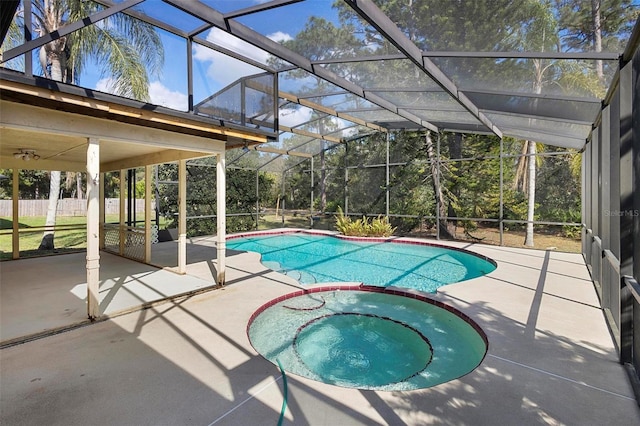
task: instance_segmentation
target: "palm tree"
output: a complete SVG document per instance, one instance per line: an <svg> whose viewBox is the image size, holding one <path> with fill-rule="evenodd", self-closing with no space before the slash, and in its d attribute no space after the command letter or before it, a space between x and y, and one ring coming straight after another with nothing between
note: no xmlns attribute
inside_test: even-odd
<svg viewBox="0 0 640 426"><path fill-rule="evenodd" d="M523 144L522 154L518 159L516 166L516 172L514 180L514 188L521 191L526 194L528 202L527 215L527 222L524 246L534 247L534 229L533 224L535 209L536 175L536 170L541 164L542 158L536 156L538 152L543 151L543 145L526 139Z"/></svg>
<svg viewBox="0 0 640 426"><path fill-rule="evenodd" d="M158 74L164 61L163 44L153 26L123 13L118 13L66 36L61 37L41 47L38 54L42 75L47 78L65 83L78 84L84 69L94 63L102 70L102 77L110 77L112 93L144 101L149 101L149 74ZM104 9L101 5L90 1L76 0L32 0L32 17L35 33L40 36L51 33L62 28L69 23L76 22ZM54 230L60 185L60 171L51 171L49 201L45 232L39 250L50 250L54 248Z"/></svg>
<svg viewBox="0 0 640 426"><path fill-rule="evenodd" d="M549 2L531 2L530 9L535 18L530 24L522 27L523 32L520 36L521 43L526 50L538 50L542 52L558 48L557 20ZM524 245L534 247L534 228L533 224L535 209L536 170L536 156L538 149L535 141L525 140L523 147L523 154L518 160L515 182L515 186L523 190L527 195L528 201L526 235ZM532 84L533 93L537 95L541 94L543 87L550 82L545 80L545 75L556 66L555 62L545 59L535 58L531 60L533 77Z"/></svg>
<svg viewBox="0 0 640 426"><path fill-rule="evenodd" d="M579 88L596 96L604 97L604 86L602 80L602 61L596 61L595 77L583 66L579 64L561 64L549 60L536 58L531 60L533 67L533 93L540 95L544 86L550 84L555 84L564 89L573 88ZM558 18L553 12L552 5L548 2L532 3L532 10L537 18L531 25L524 27L525 32L522 36L525 49L545 51L559 49L560 39ZM542 146L534 141L526 140L523 147L523 155L519 157L515 181L515 186L527 194L528 203L526 235L524 245L534 247L533 223L535 206L536 166L540 164L541 158L535 156ZM601 28L599 15L600 11L600 0L591 0L594 38L594 50L601 51Z"/></svg>

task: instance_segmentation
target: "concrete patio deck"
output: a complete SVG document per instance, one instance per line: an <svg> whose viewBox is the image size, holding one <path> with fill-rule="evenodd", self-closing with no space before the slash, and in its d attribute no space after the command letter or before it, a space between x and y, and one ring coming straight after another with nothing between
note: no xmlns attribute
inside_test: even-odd
<svg viewBox="0 0 640 426"><path fill-rule="evenodd" d="M127 314L0 350L0 423L7 425L57 424L64 425L277 425L285 394L280 370L253 351L246 335L247 320L257 308L274 297L299 289L296 281L262 267L256 254L236 252L228 258L227 287L198 294L201 288L214 282L205 278L211 271L211 260L191 257L186 277L140 264L126 266L129 261L102 253L104 293L113 295L105 307L113 305L129 282L164 295L168 291L154 285L180 286L181 280L193 282L195 292L138 310L130 306ZM428 389L406 392L380 392L340 388L287 374L287 404L284 425L494 425L565 424L569 425L640 424L640 412L623 368L619 363L582 256L576 254L452 243L497 260L498 268L487 276L441 288L434 298L456 307L474 319L489 336L489 355L475 371L457 380ZM36 316L33 305L24 313L18 304L29 295L27 287L38 285L40 305L47 305L46 285L58 271L71 289L84 282L70 268L67 259L43 258L1 264L1 340L15 315ZM7 285L16 286L15 265L21 269L22 295L7 297ZM78 308L67 316L68 322L85 312ZM84 273L82 255L77 266Z"/></svg>

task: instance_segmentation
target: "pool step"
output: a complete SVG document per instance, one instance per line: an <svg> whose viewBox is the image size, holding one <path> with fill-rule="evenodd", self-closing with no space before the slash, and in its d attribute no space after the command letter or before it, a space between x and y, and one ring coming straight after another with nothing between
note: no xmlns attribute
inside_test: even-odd
<svg viewBox="0 0 640 426"><path fill-rule="evenodd" d="M276 272L280 272L284 273L282 267L280 263L276 261L262 261L261 263L266 267Z"/></svg>
<svg viewBox="0 0 640 426"><path fill-rule="evenodd" d="M311 274L304 271L296 270L287 270L279 271L293 278L302 284L313 284L317 283L315 276Z"/></svg>
<svg viewBox="0 0 640 426"><path fill-rule="evenodd" d="M266 267L276 272L282 273L294 279L303 284L316 284L317 282L315 276L307 272L298 270L290 269L284 269L280 263L276 261L262 261L262 264Z"/></svg>
<svg viewBox="0 0 640 426"><path fill-rule="evenodd" d="M301 271L299 271L300 273L301 278L299 281L304 284L316 284L317 282L316 277L313 275L309 273Z"/></svg>

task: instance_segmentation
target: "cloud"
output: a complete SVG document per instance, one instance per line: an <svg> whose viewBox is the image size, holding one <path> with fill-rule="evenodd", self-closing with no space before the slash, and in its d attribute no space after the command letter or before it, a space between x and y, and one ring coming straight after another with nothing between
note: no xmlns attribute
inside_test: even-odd
<svg viewBox="0 0 640 426"><path fill-rule="evenodd" d="M202 63L206 68L204 79L208 80L211 85L207 90L216 91L224 87L243 76L256 74L262 71L251 65L213 50L201 45L194 44L194 60ZM215 28L208 33L206 39L209 41L239 54L250 58L262 63L266 63L267 57L267 53L219 29Z"/></svg>
<svg viewBox="0 0 640 426"><path fill-rule="evenodd" d="M204 75L199 76L206 87L200 89L194 88L201 93L195 93L197 99L206 97L216 92L242 77L263 72L263 70L239 60L195 43L193 54L194 60L198 63L194 67L194 78L198 69L202 69ZM218 28L213 28L207 35L206 39L215 44L260 63L267 64L271 54L248 43ZM155 81L150 84L149 91L152 103L183 111L187 109L187 95L178 91L174 91L165 86L161 82ZM113 80L109 78L103 78L96 83L95 89L103 92L114 93L113 86ZM272 40L279 42L287 41L293 38L285 32L279 31L266 36Z"/></svg>
<svg viewBox="0 0 640 426"><path fill-rule="evenodd" d="M206 65L206 77L217 84L212 90L218 90L243 76L251 75L263 72L263 70L248 64L240 60L230 57L201 45L194 44L194 59ZM250 59L262 64L267 64L271 54L240 39L218 28L214 28L206 35L206 40L236 53ZM277 42L280 42L293 39L290 35L283 32L279 31L269 35L267 37Z"/></svg>
<svg viewBox="0 0 640 426"><path fill-rule="evenodd" d="M299 108L291 109L287 108L279 110L279 122L283 125L289 127L293 127L309 121L314 110L304 107L297 107Z"/></svg>
<svg viewBox="0 0 640 426"><path fill-rule="evenodd" d="M343 130L342 129L341 136L344 137L344 138L356 135L360 130L360 128L356 127L351 127Z"/></svg>
<svg viewBox="0 0 640 426"><path fill-rule="evenodd" d="M103 78L97 81L94 89L102 92L114 94L113 82L113 79L109 78Z"/></svg>
<svg viewBox="0 0 640 426"><path fill-rule="evenodd" d="M206 40L210 42L232 51L238 54L249 58L261 63L266 63L269 56L268 53L218 28L213 28L207 35ZM207 61L211 61L217 52L205 47L196 44L194 51L194 57L196 60Z"/></svg>
<svg viewBox="0 0 640 426"><path fill-rule="evenodd" d="M289 41L293 39L292 36L286 33L279 31L276 32L267 36L268 38L276 42L280 43L284 41Z"/></svg>
<svg viewBox="0 0 640 426"><path fill-rule="evenodd" d="M186 111L188 108L188 98L186 94L178 91L174 91L168 88L158 81L150 82L149 91L150 102L155 105L158 105L182 111ZM104 78L97 81L94 88L95 90L107 93L115 94L113 83L113 79L109 78Z"/></svg>
<svg viewBox="0 0 640 426"><path fill-rule="evenodd" d="M152 104L158 105L182 111L187 111L188 107L188 97L186 94L176 91L171 90L158 81L153 81L149 87L149 93Z"/></svg>

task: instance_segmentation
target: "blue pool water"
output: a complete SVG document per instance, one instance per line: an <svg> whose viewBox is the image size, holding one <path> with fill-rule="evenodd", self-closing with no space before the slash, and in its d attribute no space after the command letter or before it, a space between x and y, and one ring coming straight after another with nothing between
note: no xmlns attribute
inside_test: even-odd
<svg viewBox="0 0 640 426"><path fill-rule="evenodd" d="M366 242L341 239L329 236L300 233L255 236L231 239L227 241L227 249L257 252L262 255L262 263L269 268L289 275L303 284L311 284L327 282L361 282L371 285L387 287L391 286L411 288L427 292L434 292L441 286L482 276L494 270L496 266L489 261L465 251L422 245L416 245L388 242Z"/></svg>
<svg viewBox="0 0 640 426"><path fill-rule="evenodd" d="M395 290L392 294L337 287L334 289L317 289L305 294L291 293L285 300L268 302L256 312L249 323L248 336L256 351L273 363L280 365L288 373L343 387L392 391L427 388L458 378L474 370L482 361L487 351L486 335L468 319L464 319L454 310L438 306L425 297L421 299Z"/></svg>

